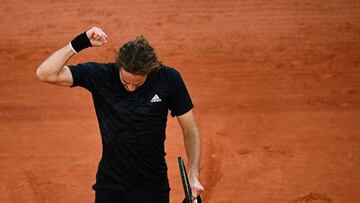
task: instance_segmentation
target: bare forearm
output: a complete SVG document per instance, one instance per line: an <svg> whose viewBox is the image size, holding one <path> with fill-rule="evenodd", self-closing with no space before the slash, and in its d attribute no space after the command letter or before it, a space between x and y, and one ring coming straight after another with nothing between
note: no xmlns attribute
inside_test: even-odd
<svg viewBox="0 0 360 203"><path fill-rule="evenodd" d="M52 81L56 80L56 79L69 59L74 55L74 53L69 44L54 53L49 57L38 67L37 72L37 76L43 80Z"/></svg>
<svg viewBox="0 0 360 203"><path fill-rule="evenodd" d="M201 145L201 141L200 136L198 129L195 127L190 130L184 132L184 141L186 153L188 158L189 166L189 174L192 175L199 176L200 168Z"/></svg>

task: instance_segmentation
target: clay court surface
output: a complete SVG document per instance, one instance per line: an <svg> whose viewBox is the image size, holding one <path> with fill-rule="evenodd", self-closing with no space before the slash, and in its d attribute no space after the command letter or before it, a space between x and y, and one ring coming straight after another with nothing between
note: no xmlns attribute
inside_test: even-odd
<svg viewBox="0 0 360 203"><path fill-rule="evenodd" d="M89 61L105 62L114 60L114 49L142 33L153 44L163 62L178 69L185 80L195 105L195 112L202 136L203 146L201 179L206 189L203 195L205 202L218 203L285 203L322 202L354 203L360 200L360 3L356 0L306 0L302 1L266 0L237 1L233 0L181 1L157 0L107 1L61 1L41 0L37 1L1 0L0 9L0 71L0 202L93 202L95 192L91 189L101 154L100 134L90 93L81 88L58 87L43 83L35 77L36 68L53 52L67 44L73 37L95 25L101 27L110 37L109 43L100 48L87 49L74 57L68 63L73 64ZM179 202L184 198L177 166L177 155L185 156L180 128L175 119L169 118L166 144L167 158L171 188L171 202Z"/></svg>

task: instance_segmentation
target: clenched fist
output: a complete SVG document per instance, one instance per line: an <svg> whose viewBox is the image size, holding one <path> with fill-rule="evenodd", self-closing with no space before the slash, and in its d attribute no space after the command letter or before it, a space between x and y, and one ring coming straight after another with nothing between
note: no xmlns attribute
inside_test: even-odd
<svg viewBox="0 0 360 203"><path fill-rule="evenodd" d="M92 46L96 46L100 47L101 46L107 42L108 36L103 30L97 27L92 27L90 30L86 31L86 34L90 41Z"/></svg>

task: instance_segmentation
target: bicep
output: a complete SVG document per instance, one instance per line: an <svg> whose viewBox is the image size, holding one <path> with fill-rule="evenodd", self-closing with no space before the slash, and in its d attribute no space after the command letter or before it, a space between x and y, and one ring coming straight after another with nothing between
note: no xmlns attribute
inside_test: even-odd
<svg viewBox="0 0 360 203"><path fill-rule="evenodd" d="M52 82L49 83L60 86L64 86L68 87L72 86L73 82L73 78L69 68L68 66L64 66L60 73L58 75L56 79Z"/></svg>

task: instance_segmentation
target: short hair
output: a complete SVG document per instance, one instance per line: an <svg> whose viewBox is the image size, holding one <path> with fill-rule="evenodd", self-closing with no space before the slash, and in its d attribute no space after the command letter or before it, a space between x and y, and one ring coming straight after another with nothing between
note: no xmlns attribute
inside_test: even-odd
<svg viewBox="0 0 360 203"><path fill-rule="evenodd" d="M159 69L161 63L158 59L157 55L154 49L145 38L145 37L141 35L136 37L136 39L128 42L123 45L119 49L115 51L116 57L116 62L119 68L124 68L124 70L130 73L137 75L146 75L150 73Z"/></svg>

